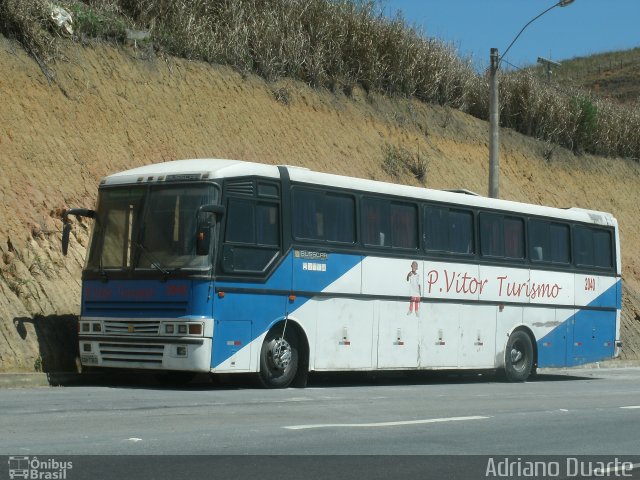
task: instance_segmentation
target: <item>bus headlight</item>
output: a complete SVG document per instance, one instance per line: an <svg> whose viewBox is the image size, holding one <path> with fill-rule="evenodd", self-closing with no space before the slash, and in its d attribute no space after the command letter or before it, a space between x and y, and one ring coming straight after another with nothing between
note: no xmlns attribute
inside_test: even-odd
<svg viewBox="0 0 640 480"><path fill-rule="evenodd" d="M202 324L190 324L189 323L188 328L189 335L202 335L203 331L203 329Z"/></svg>

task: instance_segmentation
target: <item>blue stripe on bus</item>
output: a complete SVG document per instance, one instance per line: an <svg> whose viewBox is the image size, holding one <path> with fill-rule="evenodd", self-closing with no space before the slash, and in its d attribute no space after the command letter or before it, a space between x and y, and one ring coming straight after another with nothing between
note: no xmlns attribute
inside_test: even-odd
<svg viewBox="0 0 640 480"><path fill-rule="evenodd" d="M166 282L159 280L110 280L106 283L98 280L88 280L83 282L82 317L134 318L180 318L211 317L210 286L210 280L170 280Z"/></svg>
<svg viewBox="0 0 640 480"><path fill-rule="evenodd" d="M538 367L553 367L574 366L612 358L615 351L617 312L612 310L588 310L576 308L576 312L564 322L542 338L537 341ZM615 304L619 305L621 301L619 293L621 289L621 282L619 281L588 305L590 307Z"/></svg>
<svg viewBox="0 0 640 480"><path fill-rule="evenodd" d="M282 261L278 268L265 283L216 282L216 290L224 292L225 287L231 288L240 286L243 288L265 290L265 294L225 292L224 297L215 299L213 315L215 319L213 351L211 366L216 367L268 330L272 325L290 315L305 304L310 298L298 295L292 303L286 295L268 293L268 291L293 291L295 277L295 291L320 292L339 279L363 260L361 255L328 254L330 261L322 260L307 260L295 257L294 252L290 252L286 259ZM310 270L309 263L314 263L314 270ZM307 263L307 270L303 270L303 263Z"/></svg>

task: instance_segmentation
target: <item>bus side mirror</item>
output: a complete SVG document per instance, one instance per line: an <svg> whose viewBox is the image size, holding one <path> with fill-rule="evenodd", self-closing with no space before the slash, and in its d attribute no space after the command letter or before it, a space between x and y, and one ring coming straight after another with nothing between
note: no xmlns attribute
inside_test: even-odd
<svg viewBox="0 0 640 480"><path fill-rule="evenodd" d="M224 206L212 204L201 206L198 210L198 217L196 237L196 255L203 256L208 255L210 251L212 224L212 215L222 215L226 212Z"/></svg>
<svg viewBox="0 0 640 480"><path fill-rule="evenodd" d="M69 240L70 238L71 224L68 220L68 215L82 216L89 218L96 218L96 213L94 210L86 209L77 208L66 210L62 215L64 224L62 234L62 252L65 257L68 252Z"/></svg>
<svg viewBox="0 0 640 480"><path fill-rule="evenodd" d="M71 223L65 223L63 227L62 234L62 253L65 257L67 255L68 251L71 227Z"/></svg>

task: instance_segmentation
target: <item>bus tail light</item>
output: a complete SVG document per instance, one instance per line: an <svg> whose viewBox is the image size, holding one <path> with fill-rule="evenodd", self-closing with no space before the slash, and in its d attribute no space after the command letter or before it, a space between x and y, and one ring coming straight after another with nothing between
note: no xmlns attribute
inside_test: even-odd
<svg viewBox="0 0 640 480"><path fill-rule="evenodd" d="M202 324L189 324L188 329L189 335L202 335Z"/></svg>

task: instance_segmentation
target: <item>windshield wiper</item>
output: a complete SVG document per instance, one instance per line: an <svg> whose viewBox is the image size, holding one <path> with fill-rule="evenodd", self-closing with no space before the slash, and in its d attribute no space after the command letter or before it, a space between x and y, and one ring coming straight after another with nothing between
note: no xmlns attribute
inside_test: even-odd
<svg viewBox="0 0 640 480"><path fill-rule="evenodd" d="M170 271L163 268L157 258L150 253L146 247L140 243L136 243L135 246L140 249L140 250L146 257L150 261L150 265L160 271L164 276L162 281L166 281L170 273Z"/></svg>

